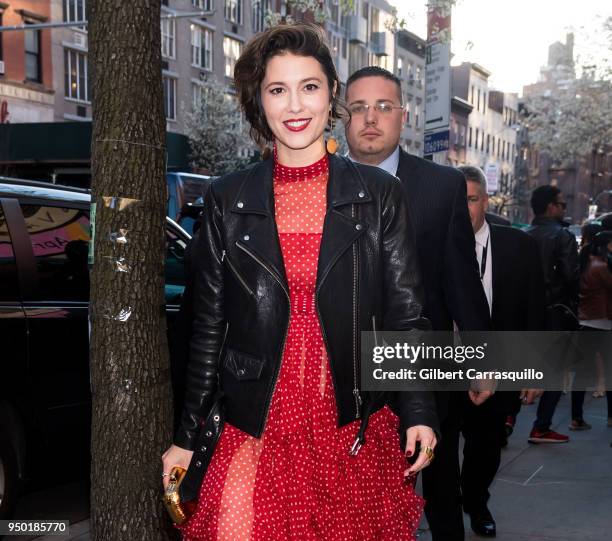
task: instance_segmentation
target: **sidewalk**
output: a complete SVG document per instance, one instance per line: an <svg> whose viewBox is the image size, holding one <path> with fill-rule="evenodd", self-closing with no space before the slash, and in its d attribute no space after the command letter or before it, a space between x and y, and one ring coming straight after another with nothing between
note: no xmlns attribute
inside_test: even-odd
<svg viewBox="0 0 612 541"><path fill-rule="evenodd" d="M497 477L491 489L490 509L497 523L497 541L527 541L602 541L612 537L612 428L606 428L606 399L592 399L588 393L585 405L585 417L593 426L592 431L568 432L570 398L569 394L562 397L554 418L556 424L552 427L571 436L568 444L534 445L526 442L536 411L535 406L525 407L519 416L515 431L502 455L502 463ZM89 520L84 520L70 525L70 536L39 536L36 541L90 541ZM466 541L474 541L484 539L473 534L469 525L469 519L466 515ZM432 541L425 520L419 541Z"/></svg>
<svg viewBox="0 0 612 541"><path fill-rule="evenodd" d="M528 444L527 439L536 411L536 406L525 406L518 417L517 425L507 448L502 451L502 464L490 491L492 495L489 506L497 525L497 541L527 540L532 541L602 541L612 537L612 429L606 426L607 416L606 399L593 399L588 392L585 402L585 418L593 427L590 431L572 432L567 429L570 418L570 394L563 396L555 413L553 429L570 436L570 442L565 444ZM474 534L470 528L469 517L465 514L466 541L473 541L485 539ZM425 530L419 537L419 541L431 541L431 534Z"/></svg>

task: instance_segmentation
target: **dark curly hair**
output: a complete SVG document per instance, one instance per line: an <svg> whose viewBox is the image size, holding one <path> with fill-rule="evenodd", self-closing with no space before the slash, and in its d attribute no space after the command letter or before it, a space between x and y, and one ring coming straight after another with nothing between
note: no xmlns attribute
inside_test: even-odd
<svg viewBox="0 0 612 541"><path fill-rule="evenodd" d="M331 117L341 119L339 94L341 85L324 32L318 25L306 23L296 23L294 24L283 24L272 27L254 36L246 45L235 66L234 73L234 81L241 107L250 125L250 134L256 143L263 147L274 138L265 116L261 99L261 84L265 76L267 63L272 57L289 52L296 55L314 57L321 65L327 79L331 100ZM334 82L336 87L336 95L334 96Z"/></svg>

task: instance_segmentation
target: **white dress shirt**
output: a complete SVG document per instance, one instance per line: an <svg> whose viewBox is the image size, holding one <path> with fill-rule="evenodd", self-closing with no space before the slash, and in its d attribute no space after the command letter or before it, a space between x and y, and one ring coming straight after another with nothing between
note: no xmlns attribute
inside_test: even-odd
<svg viewBox="0 0 612 541"><path fill-rule="evenodd" d="M400 151L399 152L399 145L387 158L376 166L380 168L393 175L393 176L397 176L397 170L399 165ZM353 161L359 163L358 160L354 159L349 152L348 157Z"/></svg>
<svg viewBox="0 0 612 541"><path fill-rule="evenodd" d="M490 229L488 223L485 221L481 227L475 235L476 245L475 243L479 273L482 273L482 259L485 246L487 249L487 253L486 257L484 275L481 276L482 283L489 306L490 314L492 309L492 268L493 264L492 257L492 252L490 234Z"/></svg>

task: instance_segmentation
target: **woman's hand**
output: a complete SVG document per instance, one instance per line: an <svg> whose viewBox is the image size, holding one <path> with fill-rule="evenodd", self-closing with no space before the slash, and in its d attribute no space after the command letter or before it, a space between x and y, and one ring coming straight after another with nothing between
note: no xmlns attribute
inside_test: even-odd
<svg viewBox="0 0 612 541"><path fill-rule="evenodd" d="M179 466L187 469L190 463L193 453L193 452L174 445L173 445L162 455L163 471L162 469L164 491L168 485L170 472L174 466Z"/></svg>
<svg viewBox="0 0 612 541"><path fill-rule="evenodd" d="M404 477L411 477L428 465L433 458L433 450L437 444L437 440L433 431L430 427L423 425L417 425L406 429L407 438L405 452L407 457L412 457L415 451L416 441L420 442L420 452L414 464L408 469L404 471ZM431 448L431 452L427 451Z"/></svg>

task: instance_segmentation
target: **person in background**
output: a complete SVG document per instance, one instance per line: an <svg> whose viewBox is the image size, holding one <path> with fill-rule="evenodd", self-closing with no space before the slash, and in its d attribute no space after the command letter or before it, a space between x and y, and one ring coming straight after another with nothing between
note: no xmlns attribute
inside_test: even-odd
<svg viewBox="0 0 612 541"><path fill-rule="evenodd" d="M399 178L407 200L425 292L424 315L430 320L433 330L453 332L453 321L461 331L485 331L490 329L490 319L487 301L479 277L475 254L474 238L467 205L465 179L458 171L409 154L399 146L400 134L408 114L402 100L401 81L387 70L375 66L359 69L348 78L346 88L346 102L352 117L345 125L350 158L354 161L378 167ZM423 472L423 490L426 501L425 511L434 541L462 541L465 536L461 503L460 474L458 455L461 404L465 394L460 392L435 392L442 437L436 451L437 459ZM492 390L483 386L481 391L472 391L470 397L480 405L492 395Z"/></svg>
<svg viewBox="0 0 612 541"><path fill-rule="evenodd" d="M493 331L538 331L544 328L545 309L543 279L536 242L527 234L515 228L488 223L485 216L488 205L486 177L479 167L459 166L467 182L467 197L471 221L476 241L476 253L479 265L480 275L491 312ZM517 404L532 404L541 393L539 389L525 389L520 392L499 391L486 402L477 408L470 400L464 399L462 431L465 440L461 476L463 507L470 517L472 530L480 536L494 537L496 533L496 524L487 504L490 497L489 488L499 468L501 457L501 450L506 438L505 425L507 412Z"/></svg>
<svg viewBox="0 0 612 541"><path fill-rule="evenodd" d="M567 205L560 189L551 185L543 185L532 191L531 204L535 217L527 231L537 242L544 279L546 300L546 329L552 331L570 331L577 330L577 313L579 281L578 250L574 235L566 228L563 222ZM551 429L553 415L562 393L560 389L559 391L545 391L539 402L536 419L527 441L534 443L566 443L570 438Z"/></svg>
<svg viewBox="0 0 612 541"><path fill-rule="evenodd" d="M584 349L588 362L594 359L598 377L595 397L605 394L607 398L607 424L612 427L612 391L606 391L605 369L606 361L610 363L610 331L612 331L612 271L608 267L608 256L612 249L612 231L606 232L600 224L587 224L583 229L583 246L580 253L580 270L581 274L578 315L583 338ZM570 430L588 429L592 426L584 421L583 410L585 390L572 391L572 419L569 426Z"/></svg>

